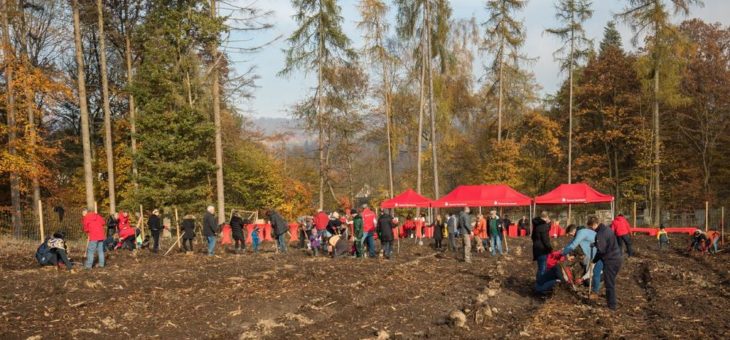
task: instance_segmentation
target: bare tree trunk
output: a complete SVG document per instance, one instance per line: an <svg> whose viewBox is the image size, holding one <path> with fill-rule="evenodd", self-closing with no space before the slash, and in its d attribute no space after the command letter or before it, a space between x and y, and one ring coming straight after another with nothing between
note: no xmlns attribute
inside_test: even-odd
<svg viewBox="0 0 730 340"><path fill-rule="evenodd" d="M114 160L112 134L111 121L111 111L109 101L108 78L107 71L104 28L103 9L102 0L97 0L98 28L100 64L101 72L103 111L104 111L105 147L107 167L108 177L108 187L110 214L116 213L115 185L114 166Z"/></svg>
<svg viewBox="0 0 730 340"><path fill-rule="evenodd" d="M574 54L573 45L573 39L571 36L569 63L569 117L568 150L568 184L572 183L572 144L573 122L573 57L574 59L573 52Z"/></svg>
<svg viewBox="0 0 730 340"><path fill-rule="evenodd" d="M138 175L138 171L136 159L137 148L136 137L136 111L134 95L130 91L129 96L129 116L131 145L132 165L132 181L136 192L138 188L138 183L137 179ZM127 73L127 81L128 85L132 84L133 78L131 43L128 30L125 30L125 54Z"/></svg>
<svg viewBox="0 0 730 340"><path fill-rule="evenodd" d="M212 52L214 63L211 76L212 80L212 90L213 108L215 131L215 147L216 169L217 207L218 223L225 223L224 181L223 174L223 161L222 138L221 124L220 105L220 87L219 68L217 64L218 54L217 45L214 43L212 47ZM211 16L217 17L216 4L216 0L211 0Z"/></svg>
<svg viewBox="0 0 730 340"><path fill-rule="evenodd" d="M17 156L17 151L15 146L17 136L16 131L14 81L14 53L11 47L11 40L9 34L9 15L10 11L8 0L3 0L2 28L3 40L3 53L5 68L5 72L7 91L6 115L8 128L8 151L11 157ZM12 213L11 215L13 228L16 237L21 237L22 221L19 186L20 183L16 169L10 172L10 182Z"/></svg>
<svg viewBox="0 0 730 340"><path fill-rule="evenodd" d="M391 199L394 195L393 166L392 148L391 127L390 95L390 85L388 79L388 62L384 52L381 48L380 53L380 57L382 64L383 80L383 86L384 108L386 123L387 148L388 166L389 188L389 196Z"/></svg>
<svg viewBox="0 0 730 340"><path fill-rule="evenodd" d="M658 97L659 93L659 73L658 64L657 62L654 74L654 91L653 114L654 125L655 131L654 138L654 186L655 198L653 206L654 218L653 224L658 227L661 223L661 201L660 178L661 167L660 166L661 159L660 154L660 130L659 107L659 101Z"/></svg>
<svg viewBox="0 0 730 340"><path fill-rule="evenodd" d="M498 144L501 143L502 137L502 120L503 98L503 76L504 56L503 58L504 50L504 42L502 37L500 48L499 73L499 83L498 106L498 136L497 140Z"/></svg>
<svg viewBox="0 0 730 340"><path fill-rule="evenodd" d="M426 70L425 72L426 62L426 46L425 36L422 37L421 62L420 85L419 108L418 126L417 145L417 192L420 194L422 190L422 157L423 123L423 118L425 90L425 78ZM418 215L418 208L417 213Z"/></svg>
<svg viewBox="0 0 730 340"><path fill-rule="evenodd" d="M323 24L321 21L318 27L319 38L317 56L318 79L317 86L317 113L318 136L319 180L319 202L318 206L319 210L324 210L324 189L325 179L324 154L323 125L324 121L323 112L324 108L323 85L324 81L323 77L324 51L324 41L322 29ZM323 15L321 5L320 7L320 21Z"/></svg>
<svg viewBox="0 0 730 340"><path fill-rule="evenodd" d="M25 88L27 101L28 131L30 146L30 156L33 163L36 163L37 130L36 129L34 109L35 103L35 92L33 88L29 86ZM40 186L37 172L31 172L32 201L31 205L33 209L34 220L38 220L40 212L40 208L38 204L40 200ZM31 60L30 46L30 37L28 25L28 20L25 19L25 11L22 16L23 22L22 26L24 41L24 50L26 58L27 68L28 70L32 70L33 64ZM25 7L25 1L20 1L20 8L24 11Z"/></svg>
<svg viewBox="0 0 730 340"><path fill-rule="evenodd" d="M431 142L432 156L433 174L434 196L436 198L440 197L439 188L438 160L437 153L436 121L435 117L434 102L433 83L432 60L431 56L432 52L431 39L431 27L430 6L430 2L426 1L427 32L427 54L429 86L429 110L431 125Z"/></svg>
<svg viewBox="0 0 730 340"><path fill-rule="evenodd" d="M77 64L78 80L78 90L81 124L81 132L83 153L84 165L84 174L86 203L88 208L93 208L95 203L93 181L90 140L88 107L87 104L84 63L83 56L83 50L81 38L78 0L72 0L74 33L75 39L75 55Z"/></svg>

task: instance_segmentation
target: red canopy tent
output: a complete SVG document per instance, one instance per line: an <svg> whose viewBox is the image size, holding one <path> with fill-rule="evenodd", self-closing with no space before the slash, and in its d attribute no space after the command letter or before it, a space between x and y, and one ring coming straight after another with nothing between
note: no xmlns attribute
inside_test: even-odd
<svg viewBox="0 0 730 340"><path fill-rule="evenodd" d="M614 197L610 195L601 193L584 183L576 183L572 184L562 184L553 190L545 194L535 198L535 204L576 204L599 203L608 203L614 201Z"/></svg>
<svg viewBox="0 0 730 340"><path fill-rule="evenodd" d="M467 206L474 207L494 207L517 206L530 206L532 201L531 198L518 192L507 185L496 184L498 185L463 185L458 187L446 195L433 202L433 207L463 207Z"/></svg>
<svg viewBox="0 0 730 340"><path fill-rule="evenodd" d="M571 184L562 184L548 193L535 198L535 205L541 204L548 205L567 205L578 204L601 203L611 203L611 214L614 215L614 197L611 195L601 193L594 189L586 183L575 183ZM559 232L555 231L551 228L550 235L561 235L562 229Z"/></svg>
<svg viewBox="0 0 730 340"><path fill-rule="evenodd" d="M413 190L409 189L402 193L390 199L383 201L380 207L386 209L395 208L426 208L430 207L433 201L430 199L420 195Z"/></svg>

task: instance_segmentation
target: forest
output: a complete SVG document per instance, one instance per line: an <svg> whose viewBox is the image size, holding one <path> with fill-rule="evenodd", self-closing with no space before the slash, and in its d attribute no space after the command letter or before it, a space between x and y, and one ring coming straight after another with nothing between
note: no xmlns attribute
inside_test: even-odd
<svg viewBox="0 0 730 340"><path fill-rule="evenodd" d="M552 40L563 83L557 92L543 96L533 73L536 60L525 47L524 0L487 0L481 12L466 18L453 17L449 0L291 0L296 28L286 39L285 64L278 77L304 73L316 84L288 110L313 143L289 146L287 134L266 135L252 123L252 115L237 104L257 96L257 67L233 68L228 49L222 49L233 31L253 38L278 24L257 1L178 0L2 0L2 75L0 93L0 214L10 215L14 231L20 230L27 212L61 205L71 209L98 206L99 212L137 211L139 207L178 207L182 213L201 212L208 204L216 205L221 223L230 209L277 209L289 219L321 209L351 208L366 187L372 205L410 187L435 199L461 184L503 183L531 196L545 193L561 183L584 182L616 197L617 210L627 212L636 203L647 224L659 225L669 213L730 204L730 135L724 133L730 124L730 27L691 17L693 9L703 5L700 0L627 0L598 37L587 36L583 26L594 16L590 0L555 0L554 24L543 33ZM342 6L357 6L362 44L357 47L343 29ZM631 27L633 46L623 46L618 24ZM258 53L267 43L237 48L237 52Z"/></svg>

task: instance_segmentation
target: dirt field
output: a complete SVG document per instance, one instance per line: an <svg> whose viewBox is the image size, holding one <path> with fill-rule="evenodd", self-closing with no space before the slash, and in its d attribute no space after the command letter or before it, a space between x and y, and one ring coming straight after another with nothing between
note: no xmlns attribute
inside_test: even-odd
<svg viewBox="0 0 730 340"><path fill-rule="evenodd" d="M680 251L686 246L685 239L674 236L672 250L657 252L654 238L635 236L636 257L625 261L618 278L619 310L613 314L606 308L604 297L596 303L587 299L586 288L574 293L566 286L559 286L550 298L532 295L535 269L528 239L510 240L511 255L501 259L476 254L472 265L457 261L451 253L436 253L429 247L401 241L399 256L394 260L312 258L295 248L286 255L273 254L271 244L264 244L265 253L238 255L225 253L215 259L198 254L190 256L176 253L165 257L144 251L135 257L127 251L108 255L106 268L72 273L51 268L38 268L32 257L36 245L0 240L0 338L170 338L280 338L353 339L382 337L399 338L499 338L512 337L563 338L597 337L618 338L724 338L730 331L730 256L726 251L714 257L689 256ZM467 318L464 327L455 326L448 316L455 310L462 310ZM80 247L72 248L72 257L81 261Z"/></svg>

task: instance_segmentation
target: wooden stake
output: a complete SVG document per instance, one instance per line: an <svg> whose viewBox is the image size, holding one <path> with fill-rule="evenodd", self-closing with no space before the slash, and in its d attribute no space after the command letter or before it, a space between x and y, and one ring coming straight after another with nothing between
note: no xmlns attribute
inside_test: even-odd
<svg viewBox="0 0 730 340"><path fill-rule="evenodd" d="M632 207L632 213L633 227L636 228L637 226L637 207L636 202L633 202Z"/></svg>
<svg viewBox="0 0 730 340"><path fill-rule="evenodd" d="M143 239L145 238L145 231L143 221L144 221L143 216L143 207L144 206L140 205L140 215L138 225L139 230L140 228L142 240Z"/></svg>
<svg viewBox="0 0 730 340"><path fill-rule="evenodd" d="M707 201L705 201L705 232L709 231L708 230L709 224L709 202Z"/></svg>
<svg viewBox="0 0 730 340"><path fill-rule="evenodd" d="M169 252L177 245L179 249L180 247L180 241L181 237L179 236L178 235L177 239L173 245L169 248L167 252L165 252L163 256L165 256L169 254Z"/></svg>
<svg viewBox="0 0 730 340"><path fill-rule="evenodd" d="M181 247L180 242L179 243L180 235L180 226L178 214L178 210L175 206L174 213L175 211L175 217L177 234L178 242L177 241L178 249L182 248Z"/></svg>
<svg viewBox="0 0 730 340"><path fill-rule="evenodd" d="M96 212L98 215L98 205L96 201L94 203L95 214Z"/></svg>
<svg viewBox="0 0 730 340"><path fill-rule="evenodd" d="M40 241L43 242L45 238L44 229L43 211L42 202L41 200L38 200L38 211L39 221L40 237Z"/></svg>

